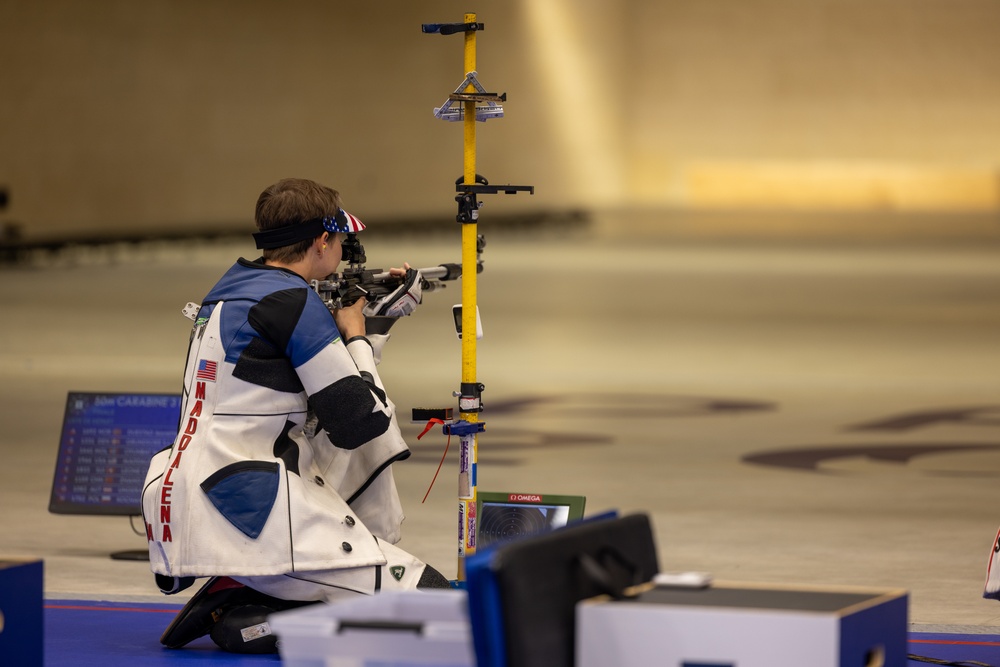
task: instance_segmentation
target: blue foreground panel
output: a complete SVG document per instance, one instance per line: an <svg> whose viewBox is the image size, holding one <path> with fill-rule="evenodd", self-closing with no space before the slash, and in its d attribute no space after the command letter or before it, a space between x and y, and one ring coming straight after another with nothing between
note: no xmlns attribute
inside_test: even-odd
<svg viewBox="0 0 1000 667"><path fill-rule="evenodd" d="M10 561L0 560L0 665L16 665L20 667L40 667L43 663L44 644L43 629L43 562L39 560L33 561Z"/></svg>

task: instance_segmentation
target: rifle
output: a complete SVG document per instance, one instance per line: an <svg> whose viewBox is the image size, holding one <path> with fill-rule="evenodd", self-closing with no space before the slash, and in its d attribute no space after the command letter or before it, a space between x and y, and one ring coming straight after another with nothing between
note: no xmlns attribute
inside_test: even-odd
<svg viewBox="0 0 1000 667"><path fill-rule="evenodd" d="M331 311L349 306L364 296L369 303L373 303L388 295L405 283L405 277L392 274L379 268L372 269L364 267L367 260L364 249L354 233L349 233L342 245L344 259L349 266L340 273L334 273L321 280L313 280L310 284ZM419 269L422 294L446 288L445 282L457 279L462 276L462 265L458 263L444 263L437 266ZM366 321L367 333L386 333L397 318L387 317L369 317ZM483 272L483 263L480 257L485 246L485 238L480 234L477 238L477 273Z"/></svg>

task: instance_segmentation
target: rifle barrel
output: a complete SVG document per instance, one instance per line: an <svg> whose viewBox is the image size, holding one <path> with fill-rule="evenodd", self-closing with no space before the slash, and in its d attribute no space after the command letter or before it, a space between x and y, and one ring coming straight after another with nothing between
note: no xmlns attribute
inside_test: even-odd
<svg viewBox="0 0 1000 667"><path fill-rule="evenodd" d="M450 281L461 277L462 273L462 268L461 264L453 263L447 263L436 266L418 269L424 279L429 280ZM372 278L377 282L384 280L390 277L391 273L387 271L382 273L373 274ZM483 269L483 265L480 261L477 266L477 273L481 273Z"/></svg>

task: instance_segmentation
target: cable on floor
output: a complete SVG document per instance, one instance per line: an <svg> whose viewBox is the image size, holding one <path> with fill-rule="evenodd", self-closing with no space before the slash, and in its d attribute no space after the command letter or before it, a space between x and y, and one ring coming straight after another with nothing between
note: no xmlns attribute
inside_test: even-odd
<svg viewBox="0 0 1000 667"><path fill-rule="evenodd" d="M909 661L923 662L936 665L942 665L952 667L995 667L987 663L972 660L966 661L951 661L912 654L908 654L907 657Z"/></svg>

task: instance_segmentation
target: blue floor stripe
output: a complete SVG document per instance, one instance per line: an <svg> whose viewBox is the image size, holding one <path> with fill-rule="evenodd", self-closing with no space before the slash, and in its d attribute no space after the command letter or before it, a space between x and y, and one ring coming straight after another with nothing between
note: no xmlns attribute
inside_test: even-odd
<svg viewBox="0 0 1000 667"><path fill-rule="evenodd" d="M218 649L208 637L202 638L179 650L166 649L159 642L159 637L182 606L177 605L66 600L46 600L44 612L45 632L45 667L157 667L225 665L229 667L253 667L281 665L278 655L248 656L227 653Z"/></svg>
<svg viewBox="0 0 1000 667"><path fill-rule="evenodd" d="M997 667L1000 667L1000 635L929 633L909 633L909 654L956 662L974 661ZM931 664L910 659L908 667Z"/></svg>
<svg viewBox="0 0 1000 667"><path fill-rule="evenodd" d="M70 600L46 600L45 605L45 667L178 667L192 667L224 665L228 667L259 667L281 665L278 655L246 656L226 653L220 650L206 637L191 643L183 649L175 650L166 649L159 644L159 637L181 606L169 604L105 602ZM910 633L908 653L942 660L959 661L977 661L996 667L1000 667L1000 635L929 633ZM917 667L928 663L910 660L907 667Z"/></svg>

